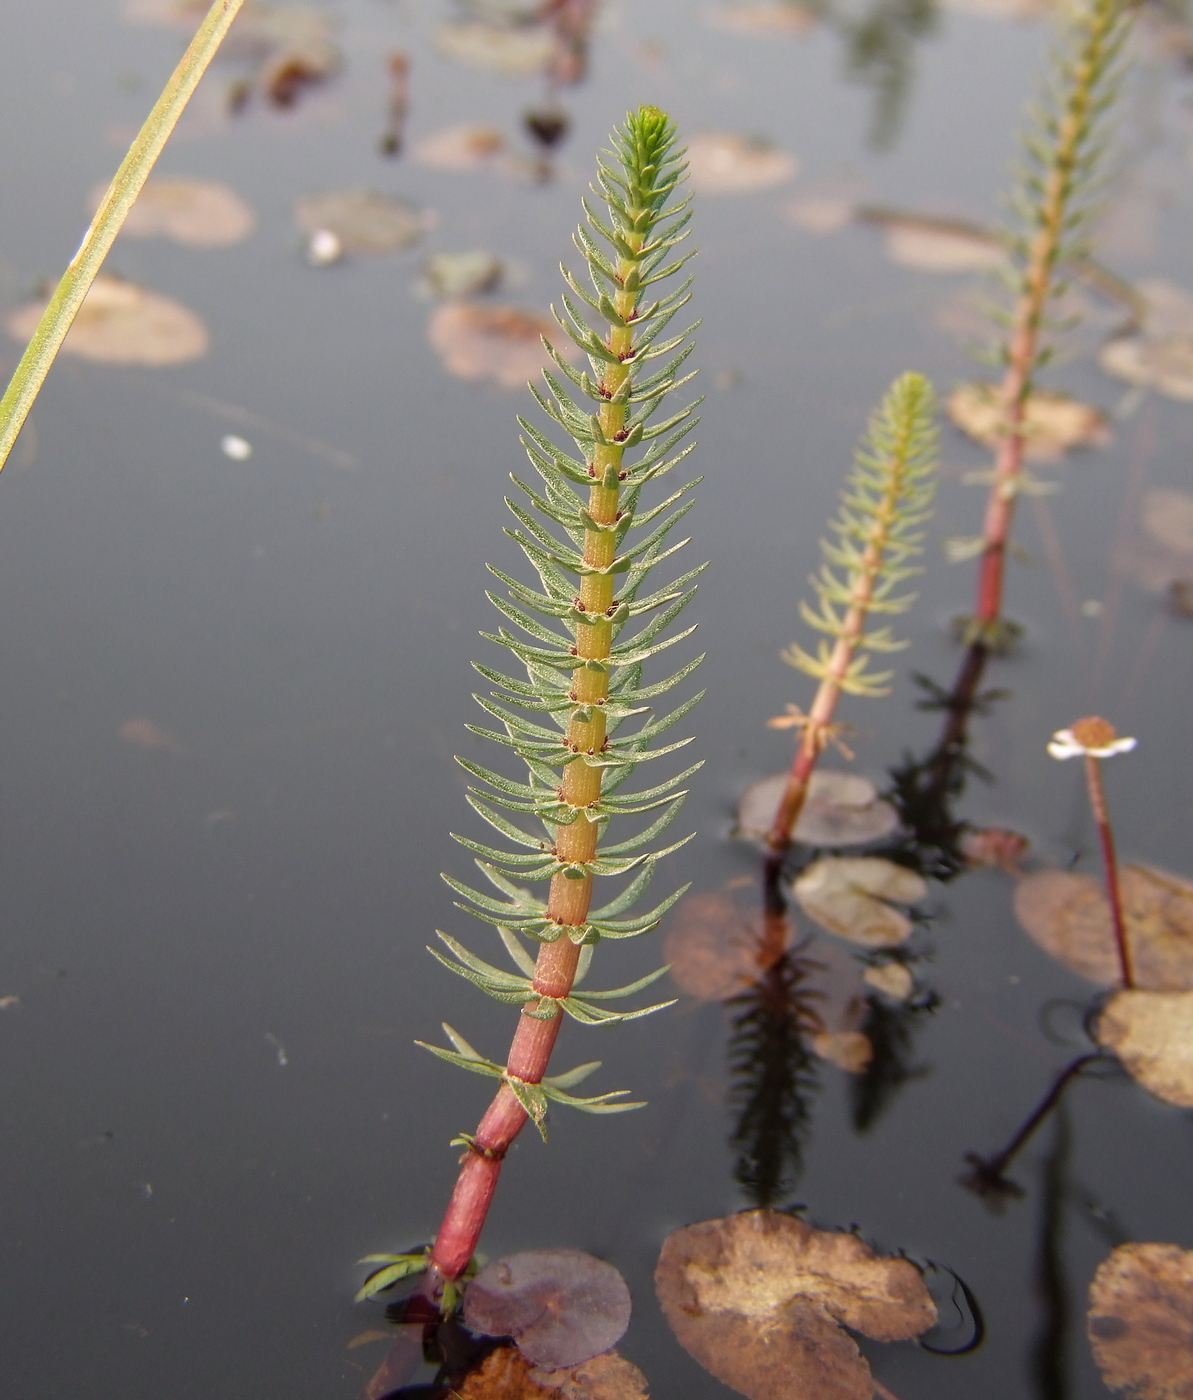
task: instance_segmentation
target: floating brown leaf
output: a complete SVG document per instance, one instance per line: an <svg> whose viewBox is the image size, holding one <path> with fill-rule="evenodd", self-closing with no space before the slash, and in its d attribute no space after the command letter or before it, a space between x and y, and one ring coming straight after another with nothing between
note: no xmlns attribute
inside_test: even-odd
<svg viewBox="0 0 1193 1400"><path fill-rule="evenodd" d="M888 221L885 227L884 249L887 257L897 265L915 270L941 274L953 274L985 270L1002 266L1006 261L1006 249L995 239L961 227L953 228L927 220L903 219Z"/></svg>
<svg viewBox="0 0 1193 1400"><path fill-rule="evenodd" d="M440 54L449 61L508 77L525 77L544 72L552 65L556 42L549 26L505 24L476 20L440 24L435 31L435 46Z"/></svg>
<svg viewBox="0 0 1193 1400"><path fill-rule="evenodd" d="M483 251L454 253L441 252L430 255L423 263L422 288L432 296L458 299L494 290L500 282L505 270L502 261L493 255Z"/></svg>
<svg viewBox="0 0 1193 1400"><path fill-rule="evenodd" d="M1042 390L1029 395L1024 422L1027 458L1037 460L1057 460L1076 447L1105 447L1111 439L1108 423L1101 411L1059 392ZM957 427L985 446L993 448L997 445L1003 414L998 387L992 384L972 382L960 385L950 394L946 406L949 417Z"/></svg>
<svg viewBox="0 0 1193 1400"><path fill-rule="evenodd" d="M545 336L567 357L573 358L571 347L555 323L538 314L510 306L487 306L466 302L458 302L438 308L431 316L428 328L429 341L442 358L448 371L466 380L491 378L505 388L519 389L534 377L549 358L541 343Z"/></svg>
<svg viewBox="0 0 1193 1400"><path fill-rule="evenodd" d="M1014 900L1015 917L1028 934L1045 952L1091 982L1113 986L1120 978L1119 960L1109 909L1101 881L1093 876L1046 869L1024 877L1016 888ZM1163 870L1132 864L1120 870L1120 891L1136 986L1149 991L1182 991L1193 987L1193 882Z"/></svg>
<svg viewBox="0 0 1193 1400"><path fill-rule="evenodd" d="M110 274L100 273L92 286L64 342L62 351L100 362L161 367L195 360L205 354L209 344L208 331L198 316L182 304ZM7 319L8 334L24 342L31 337L48 302L42 301L21 308Z"/></svg>
<svg viewBox="0 0 1193 1400"><path fill-rule="evenodd" d="M819 1231L797 1219L763 1210L706 1222L676 1231L665 1241L654 1279L664 1314L681 1345L711 1374L753 1400L871 1400L874 1388L869 1367L844 1326L879 1341L907 1340L934 1326L937 1312L918 1271L906 1260L881 1258L853 1234Z"/></svg>
<svg viewBox="0 0 1193 1400"><path fill-rule="evenodd" d="M413 157L416 162L434 169L463 172L491 167L505 152L507 142L502 132L492 127L474 124L461 124L432 133L418 142L413 151Z"/></svg>
<svg viewBox="0 0 1193 1400"><path fill-rule="evenodd" d="M143 186L122 227L122 234L143 238L164 236L186 246L208 248L232 246L251 234L256 222L252 209L232 190L219 182L179 177L175 178L152 178ZM97 209L107 190L106 186L93 191L91 209Z"/></svg>
<svg viewBox="0 0 1193 1400"><path fill-rule="evenodd" d="M899 826L898 814L892 805L879 799L874 784L862 775L826 769L817 769L811 779L807 798L794 831L794 840L803 844L831 848L865 844L884 838ZM740 835L761 838L769 831L787 782L785 772L759 780L748 787L738 802L737 829Z"/></svg>
<svg viewBox="0 0 1193 1400"><path fill-rule="evenodd" d="M860 1031L839 1031L835 1032L818 1032L812 1035L809 1042L814 1053L820 1058L833 1064L846 1073L857 1074L864 1072L873 1059L873 1046L868 1037Z"/></svg>
<svg viewBox="0 0 1193 1400"><path fill-rule="evenodd" d="M889 947L903 942L913 930L912 920L889 902L912 905L927 896L927 886L922 877L908 868L878 857L827 857L812 864L794 881L793 892L806 914L831 933L868 947Z"/></svg>
<svg viewBox="0 0 1193 1400"><path fill-rule="evenodd" d="M761 140L733 133L700 133L691 139L687 152L691 186L700 193L714 195L730 195L747 193L773 188L795 177L799 164L792 155Z"/></svg>
<svg viewBox="0 0 1193 1400"><path fill-rule="evenodd" d="M512 1336L524 1356L538 1367L553 1369L575 1367L614 1347L629 1325L631 1306L629 1289L619 1272L611 1265L577 1249L523 1251L484 1265L465 1293L464 1316L469 1329L488 1336Z"/></svg>
<svg viewBox="0 0 1193 1400"><path fill-rule="evenodd" d="M684 991L702 1000L723 1000L739 994L760 976L761 929L747 918L728 896L720 893L703 893L683 898L668 919L663 954L673 980Z"/></svg>
<svg viewBox="0 0 1193 1400"><path fill-rule="evenodd" d="M1141 507L1141 523L1145 532L1161 546L1178 554L1193 554L1193 494L1171 489L1156 489L1146 492Z"/></svg>
<svg viewBox="0 0 1193 1400"><path fill-rule="evenodd" d="M767 37L786 34L801 34L816 26L820 18L817 13L790 0L775 0L771 3L743 3L717 7L706 12L704 18L709 27L723 31Z"/></svg>
<svg viewBox="0 0 1193 1400"><path fill-rule="evenodd" d="M862 981L895 1002L904 1002L909 999L914 989L914 977L909 968L903 963L892 961L878 965L867 967L862 974Z"/></svg>
<svg viewBox="0 0 1193 1400"><path fill-rule="evenodd" d="M1135 1400L1193 1400L1193 1253L1167 1243L1129 1243L1118 1247L1099 1267L1090 1286L1087 1330L1094 1357L1108 1388L1125 1391Z"/></svg>
<svg viewBox="0 0 1193 1400"><path fill-rule="evenodd" d="M1098 357L1099 365L1105 373L1138 387L1149 388L1171 399L1187 402L1193 401L1193 335L1168 335L1163 337L1132 336L1113 339L1104 346Z"/></svg>
<svg viewBox="0 0 1193 1400"><path fill-rule="evenodd" d="M515 1347L501 1346L489 1354L480 1367L466 1378L454 1391L460 1400L648 1400L649 1393L645 1377L638 1368L612 1350L570 1369L550 1371L532 1367Z"/></svg>
<svg viewBox="0 0 1193 1400"><path fill-rule="evenodd" d="M295 204L295 218L300 228L310 237L330 233L338 240L342 252L354 255L378 255L400 251L419 241L432 222L427 213L367 189L322 193L304 196Z"/></svg>
<svg viewBox="0 0 1193 1400"><path fill-rule="evenodd" d="M966 864L972 868L999 868L1012 873L1019 873L1019 865L1030 845L1027 837L1018 832L1003 828L968 827L964 832L959 843L959 850Z"/></svg>
<svg viewBox="0 0 1193 1400"><path fill-rule="evenodd" d="M1193 1108L1193 991L1166 992L1123 989L1112 996L1099 1016L1095 1032L1098 1043L1115 1053L1130 1075L1157 1098L1180 1107Z"/></svg>

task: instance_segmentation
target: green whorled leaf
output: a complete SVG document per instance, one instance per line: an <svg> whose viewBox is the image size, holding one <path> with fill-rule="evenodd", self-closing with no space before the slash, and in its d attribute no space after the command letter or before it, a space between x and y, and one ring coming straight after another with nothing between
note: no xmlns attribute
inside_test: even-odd
<svg viewBox="0 0 1193 1400"><path fill-rule="evenodd" d="M507 820L478 797L470 793L466 795L466 800L482 819L496 830L518 844L540 853L550 853L551 847L549 842L525 832L519 827Z"/></svg>
<svg viewBox="0 0 1193 1400"><path fill-rule="evenodd" d="M670 966L664 966L624 987L605 991L592 991L586 988L583 995L586 1000L610 1000L619 999L633 995L651 985L667 974Z"/></svg>
<svg viewBox="0 0 1193 1400"><path fill-rule="evenodd" d="M415 1044L428 1050L439 1058L457 1066L486 1076L501 1079L504 1073L503 1067L492 1062L482 1060L447 1050L429 1043L416 1040Z"/></svg>
<svg viewBox="0 0 1193 1400"><path fill-rule="evenodd" d="M575 1067L571 1070L543 1078L542 1087L558 1090L566 1090L574 1087L585 1080L602 1067L602 1061L594 1061L585 1063Z"/></svg>
<svg viewBox="0 0 1193 1400"><path fill-rule="evenodd" d="M672 799L666 811L652 823L639 833L616 844L602 847L600 853L603 858L615 857L632 853L662 833L674 820L683 804L683 797L677 797Z"/></svg>
<svg viewBox="0 0 1193 1400"><path fill-rule="evenodd" d="M559 864L551 852L539 855L510 853L455 833L450 833L452 839L476 855L511 871L516 870L523 878L533 880L548 877Z"/></svg>
<svg viewBox="0 0 1193 1400"><path fill-rule="evenodd" d="M572 644L573 636L568 633L556 632L526 613L512 602L487 592L487 596L500 613L530 636L553 647L568 648Z"/></svg>
<svg viewBox="0 0 1193 1400"><path fill-rule="evenodd" d="M677 790L680 784L684 782L703 766L703 760L652 788L622 795L603 792L601 806L615 813L626 814L649 810L648 806L640 806L641 803L659 805L670 800L672 795L678 795Z"/></svg>
<svg viewBox="0 0 1193 1400"><path fill-rule="evenodd" d="M499 928L498 932L506 949L515 965L525 974L532 979L535 973L535 964L518 939L509 929Z"/></svg>
<svg viewBox="0 0 1193 1400"><path fill-rule="evenodd" d="M510 990L519 989L528 997L534 994L528 977L515 975L493 966L469 951L466 947L450 936L437 929L437 935L462 966L497 985L503 986ZM442 959L442 955L431 947L432 954Z"/></svg>
<svg viewBox="0 0 1193 1400"><path fill-rule="evenodd" d="M611 658L616 659L639 650L650 643L679 616L696 595L696 589L691 589L684 593L661 612L629 639L612 647Z"/></svg>
<svg viewBox="0 0 1193 1400"><path fill-rule="evenodd" d="M549 1086L545 1080L542 1086L542 1093L552 1101L593 1114L604 1114L628 1111L646 1106L645 1101L625 1102L617 1102L630 1092L629 1090L615 1091L590 1098L579 1098L564 1092L554 1085Z"/></svg>
<svg viewBox="0 0 1193 1400"><path fill-rule="evenodd" d="M561 1005L565 1013L581 1024L588 1025L610 1025L643 1018L657 1011L667 1009L676 1004L677 999L673 999L644 1008L629 1012L618 1012L592 1005L585 998L572 995L562 1000Z"/></svg>
<svg viewBox="0 0 1193 1400"><path fill-rule="evenodd" d="M542 796L541 791L526 784L517 782L460 756L456 756L455 761L468 772L495 790L513 796L536 802Z"/></svg>
<svg viewBox="0 0 1193 1400"><path fill-rule="evenodd" d="M354 1301L359 1303L372 1298L394 1286L404 1279L426 1271L429 1261L429 1249L416 1254L406 1255L368 1255L360 1263L382 1263L382 1267L370 1273L354 1297Z"/></svg>
<svg viewBox="0 0 1193 1400"><path fill-rule="evenodd" d="M554 746L562 742L558 730L552 730L534 723L520 715L507 711L499 701L474 694L473 699L487 713L504 724L511 735L523 734L533 739L543 740Z"/></svg>
<svg viewBox="0 0 1193 1400"><path fill-rule="evenodd" d="M478 908L497 915L509 915L511 924L516 921L528 918L541 917L547 907L542 902L531 900L528 896L508 904L503 904L444 874L442 878L453 890ZM486 872L492 871L493 867L485 865Z"/></svg>

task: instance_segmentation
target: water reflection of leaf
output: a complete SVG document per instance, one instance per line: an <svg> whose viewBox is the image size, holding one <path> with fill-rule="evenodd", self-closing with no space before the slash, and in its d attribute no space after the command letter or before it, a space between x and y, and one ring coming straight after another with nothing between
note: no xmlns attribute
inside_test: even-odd
<svg viewBox="0 0 1193 1400"><path fill-rule="evenodd" d="M619 1272L611 1265L579 1250L565 1249L524 1251L489 1263L475 1277L465 1293L464 1316L468 1328L483 1335L513 1338L523 1355L536 1366L552 1369L575 1367L614 1347L629 1325L631 1306L629 1289Z"/></svg>
<svg viewBox="0 0 1193 1400"><path fill-rule="evenodd" d="M160 367L183 363L202 357L210 345L207 329L197 314L178 302L107 273L99 273L64 341L62 350L95 361ZM10 335L23 342L31 337L48 303L40 301L16 310L6 322Z"/></svg>
<svg viewBox="0 0 1193 1400"><path fill-rule="evenodd" d="M467 1376L453 1391L459 1400L649 1400L646 1378L638 1368L615 1352L607 1352L573 1368L550 1371L532 1367L515 1347L502 1346L490 1353L479 1367Z"/></svg>
<svg viewBox="0 0 1193 1400"><path fill-rule="evenodd" d="M882 1259L854 1234L816 1230L796 1218L768 1211L753 1211L680 1229L665 1241L656 1272L656 1287L664 1313L679 1342L708 1372L753 1400L775 1400L798 1395L801 1400L872 1400L874 1385L869 1366L845 1328L879 1341L907 1340L936 1324L936 1309L917 1269L905 1259Z"/></svg>
<svg viewBox="0 0 1193 1400"><path fill-rule="evenodd" d="M862 775L818 768L810 780L808 795L793 833L795 842L817 847L834 848L866 844L883 839L899 826L898 814L892 806L879 798L874 784ZM757 838L764 837L770 829L787 782L785 772L759 780L748 787L739 801L737 812L737 830L740 835Z"/></svg>
<svg viewBox="0 0 1193 1400"><path fill-rule="evenodd" d="M760 139L729 132L707 132L695 135L689 142L687 153L691 186L698 192L708 195L736 195L774 188L794 178L799 168L794 156Z"/></svg>
<svg viewBox="0 0 1193 1400"><path fill-rule="evenodd" d="M1098 1268L1090 1287L1087 1329L1094 1358L1108 1387L1126 1392L1135 1400L1189 1400L1193 1395L1193 1253L1168 1243L1127 1243L1116 1248Z"/></svg>
<svg viewBox="0 0 1193 1400"><path fill-rule="evenodd" d="M714 892L686 896L681 900L668 920L663 952L673 980L683 991L703 1001L723 1000L738 995L760 975L759 956L760 931L726 894Z"/></svg>
<svg viewBox="0 0 1193 1400"><path fill-rule="evenodd" d="M215 181L179 177L175 178L152 178L145 183L120 230L127 236L145 238L163 236L189 247L210 248L230 246L241 241L251 233L256 223L254 212L232 189ZM98 208L107 191L105 186L93 191L91 205L93 210Z"/></svg>
<svg viewBox="0 0 1193 1400"><path fill-rule="evenodd" d="M295 219L301 229L311 238L327 233L334 234L343 252L352 255L380 255L401 251L419 241L427 230L430 220L427 213L368 189L315 193L301 197L294 206Z"/></svg>
<svg viewBox="0 0 1193 1400"><path fill-rule="evenodd" d="M1100 411L1063 393L1040 389L1027 398L1025 413L1026 454L1029 459L1048 461L1060 459L1069 451L1079 447L1105 447L1110 441L1109 424ZM960 385L950 394L946 406L949 417L958 428L992 450L1001 441L999 428L1004 414L997 385L973 382Z"/></svg>
<svg viewBox="0 0 1193 1400"><path fill-rule="evenodd" d="M1119 981L1120 964L1108 906L1100 879L1070 872L1045 869L1022 878L1015 891L1014 907L1017 920L1038 946L1084 978L1103 985L1113 985ZM1193 882L1165 871L1140 865L1126 865L1119 874L1125 922L1137 987L1152 991L1182 991L1193 987Z"/></svg>
<svg viewBox="0 0 1193 1400"><path fill-rule="evenodd" d="M851 1113L855 1132L866 1133L876 1124L903 1086L930 1073L930 1066L913 1063L914 1034L917 1024L933 1013L938 1003L934 993L920 994L912 1001L910 988L907 997L893 1006L879 997L869 997L861 1029L870 1044L872 1053L868 1063L850 1082ZM910 972L902 963L889 963L880 969L870 969L865 976L868 982L872 972L893 972L896 968L912 981Z"/></svg>
<svg viewBox="0 0 1193 1400"><path fill-rule="evenodd" d="M510 306L483 306L465 301L442 306L432 314L428 327L429 340L450 373L468 380L490 378L507 389L521 389L549 360L541 342L545 336L566 358L574 358L574 353L556 324L541 315Z"/></svg>
<svg viewBox="0 0 1193 1400"><path fill-rule="evenodd" d="M927 884L914 870L878 857L828 857L814 863L797 878L792 889L805 914L832 933L867 947L892 947L906 940L914 928L911 919L891 903L911 905L927 896Z"/></svg>
<svg viewBox="0 0 1193 1400"><path fill-rule="evenodd" d="M1099 1044L1115 1053L1128 1073L1155 1097L1177 1106L1193 1109L1193 991L1159 991L1122 990L1112 995L1096 1022L1095 1037Z"/></svg>

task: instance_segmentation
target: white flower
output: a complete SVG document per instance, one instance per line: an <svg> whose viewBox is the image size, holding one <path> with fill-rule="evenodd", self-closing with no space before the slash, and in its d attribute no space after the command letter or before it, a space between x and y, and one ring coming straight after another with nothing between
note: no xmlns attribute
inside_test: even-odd
<svg viewBox="0 0 1193 1400"><path fill-rule="evenodd" d="M1096 716L1077 720L1071 727L1057 731L1047 746L1047 751L1054 759L1061 760L1079 756L1088 756L1103 758L1133 750L1137 741L1132 737L1118 737L1112 725Z"/></svg>

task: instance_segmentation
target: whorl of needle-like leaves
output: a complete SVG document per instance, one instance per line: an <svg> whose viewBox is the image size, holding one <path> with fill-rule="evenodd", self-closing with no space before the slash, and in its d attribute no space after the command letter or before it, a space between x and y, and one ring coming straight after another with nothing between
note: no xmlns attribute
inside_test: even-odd
<svg viewBox="0 0 1193 1400"><path fill-rule="evenodd" d="M816 609L801 600L801 614L808 624L825 635L814 657L794 642L782 655L791 666L854 695L881 696L894 672L869 672L867 651L888 653L907 645L894 639L888 626L866 633L864 626L869 613L899 614L911 606L916 594L892 595L894 588L921 570L907 562L921 552L922 524L930 514L935 487L936 437L933 388L924 376L909 371L894 382L871 421L842 495L840 513L829 525L836 542L820 541L825 563L810 581L819 601Z"/></svg>
<svg viewBox="0 0 1193 1400"><path fill-rule="evenodd" d="M535 966L519 936L549 944L563 936L580 945L635 936L655 927L682 890L646 912L631 914L662 856L677 848L648 849L679 812L688 770L644 790L627 792L623 786L640 764L671 753L690 741L656 743L701 697L655 717L651 703L691 674L700 658L663 680L643 684L643 663L691 634L669 629L692 598L699 567L648 593L647 577L687 542L668 543L671 532L690 507L693 481L649 507L641 497L687 455L695 402L667 415L660 413L693 346L690 327L679 335L663 334L689 299L690 279L660 297L654 288L677 274L693 253L680 250L690 216L688 200L670 202L686 172L671 121L652 107L630 114L597 166L601 212L589 208L574 240L587 266L590 288L563 268L570 292L555 318L588 362L581 368L545 340L555 371L544 371L548 394L533 391L541 409L576 444L574 456L528 420L520 419L524 445L541 487L513 478L522 496L506 501L518 524L508 531L538 575L539 588L492 567L509 595L488 594L504 622L489 638L525 667L525 680L478 663L476 670L499 689L475 698L498 727L473 730L521 756L527 771L525 783L471 761L459 760L480 785L469 789L470 805L515 851L459 836L497 896L444 876L466 910L499 930L514 970L493 967L444 934L440 961L502 1002L521 1003L539 1019L553 1019L562 1010L588 1025L627 1019L657 1008L625 1013L606 1009L606 1001L644 988L665 970L615 991L543 997L533 985ZM592 877L632 877L620 892L571 923L523 885L551 881L552 899L564 880L589 882ZM434 1053L481 1074L510 1077L453 1035L458 1050ZM611 817L659 812L636 834L603 846ZM572 1099L561 1080L543 1080L542 1091L561 1101L609 1112L615 1105ZM585 946L575 980L581 981L592 952ZM539 1086L514 1085L520 1097Z"/></svg>

